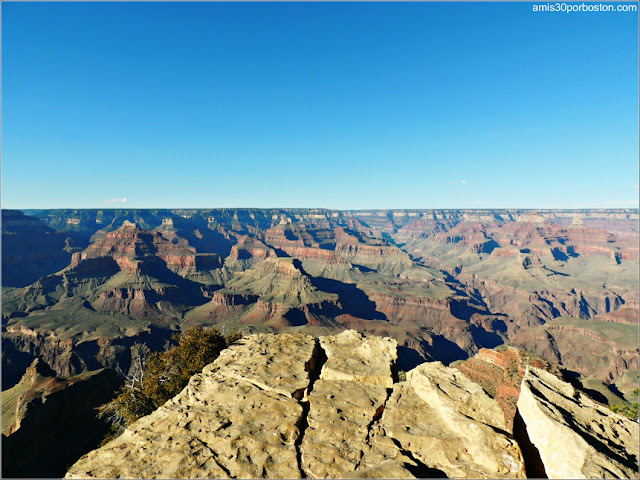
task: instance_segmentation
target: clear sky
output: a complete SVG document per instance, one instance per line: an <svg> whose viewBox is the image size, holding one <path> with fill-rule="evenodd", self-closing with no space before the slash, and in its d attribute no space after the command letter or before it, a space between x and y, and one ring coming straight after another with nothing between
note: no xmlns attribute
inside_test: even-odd
<svg viewBox="0 0 640 480"><path fill-rule="evenodd" d="M601 12L535 13L529 3L2 3L2 208L323 207L349 209L376 208L593 208L638 207L638 13Z"/></svg>

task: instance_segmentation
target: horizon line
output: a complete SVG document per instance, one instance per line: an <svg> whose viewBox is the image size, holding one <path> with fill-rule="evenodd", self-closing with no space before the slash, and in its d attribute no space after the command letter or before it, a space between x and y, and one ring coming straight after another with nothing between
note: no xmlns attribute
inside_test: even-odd
<svg viewBox="0 0 640 480"><path fill-rule="evenodd" d="M552 208L546 207L431 207L409 208L341 208L319 207L126 207L57 207L1 208L2 211L6 211L15 210L19 211L48 210L98 210L105 211L128 210L298 210L343 211L351 212L356 211L422 211L445 210L482 211L505 210L552 211L574 211L591 210L595 211L618 210L631 210L639 211L640 207L556 207Z"/></svg>

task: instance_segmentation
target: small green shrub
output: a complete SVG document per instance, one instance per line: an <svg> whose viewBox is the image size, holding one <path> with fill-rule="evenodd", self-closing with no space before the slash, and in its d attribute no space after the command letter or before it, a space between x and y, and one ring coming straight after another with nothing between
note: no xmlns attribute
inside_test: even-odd
<svg viewBox="0 0 640 480"><path fill-rule="evenodd" d="M610 405L611 411L622 414L633 420L638 420L639 408L638 402L633 402L632 404L628 404L624 403Z"/></svg>

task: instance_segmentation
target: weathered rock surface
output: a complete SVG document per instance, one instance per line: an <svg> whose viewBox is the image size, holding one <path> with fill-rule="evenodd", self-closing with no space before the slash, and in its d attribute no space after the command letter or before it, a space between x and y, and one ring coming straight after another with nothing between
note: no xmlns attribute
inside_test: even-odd
<svg viewBox="0 0 640 480"><path fill-rule="evenodd" d="M404 478L444 475L465 478L524 478L524 466L518 445L504 430L504 419L498 404L456 370L436 364L426 364L409 373L407 382L393 384L397 344L392 338L366 337L352 330L338 335L315 340L307 334L251 335L223 352L215 362L193 377L185 389L157 411L131 425L122 436L81 458L67 473L68 478L100 477L175 478L185 477L294 478L307 477Z"/></svg>
<svg viewBox="0 0 640 480"><path fill-rule="evenodd" d="M526 433L532 444L536 447L548 478L638 478L638 466L639 432L638 423L612 412L607 408L594 402L569 384L562 381L553 375L537 368L529 367L523 381L517 407L526 427Z"/></svg>
<svg viewBox="0 0 640 480"><path fill-rule="evenodd" d="M464 478L525 478L525 468L519 447L516 442L505 430L504 416L497 402L489 397L481 388L455 369L443 366L440 362L424 363L407 373L407 381L396 384L381 419L381 425L389 437L393 438L402 450L411 452L412 457L428 468L444 473L447 477Z"/></svg>
<svg viewBox="0 0 640 480"><path fill-rule="evenodd" d="M331 337L320 337L320 343L327 355L327 360L309 398L310 408L307 428L302 444L303 472L311 478L343 477L396 478L451 476L462 478L524 478L524 465L518 445L506 432L503 415L497 403L489 397L475 384L456 371L436 363L424 364L408 373L408 382L391 384L396 357L394 340L389 338L363 337L353 330Z"/></svg>
<svg viewBox="0 0 640 480"><path fill-rule="evenodd" d="M316 345L313 338L304 334L261 335L249 336L223 352L217 360L192 378L188 386L179 394L154 413L131 425L124 434L79 460L68 472L68 478L100 477L165 478L197 477L282 478L300 478L296 442L299 436L299 425L303 417L303 408L294 396L309 386L309 371L313 365Z"/></svg>
<svg viewBox="0 0 640 480"><path fill-rule="evenodd" d="M301 447L303 472L310 478L342 477L348 472L358 471L364 454L370 450L369 437L371 425L381 416L390 389L393 385L393 371L397 357L397 344L393 338L365 337L352 329L338 335L319 338L320 344L327 358L318 381L314 385L309 400L308 424ZM385 475L384 471L376 471L375 475ZM391 469L386 474L397 471Z"/></svg>
<svg viewBox="0 0 640 480"><path fill-rule="evenodd" d="M351 329L338 335L319 338L321 346L327 356L327 360L322 369L321 380L346 380L379 385L390 389L393 385L393 376L397 357L397 342L394 338L366 337Z"/></svg>

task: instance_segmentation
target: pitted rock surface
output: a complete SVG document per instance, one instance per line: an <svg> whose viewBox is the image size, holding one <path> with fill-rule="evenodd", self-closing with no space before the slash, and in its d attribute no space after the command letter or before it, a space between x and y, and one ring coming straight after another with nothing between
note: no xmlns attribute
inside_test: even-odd
<svg viewBox="0 0 640 480"><path fill-rule="evenodd" d="M68 472L67 478L99 477L158 478L234 477L239 478L299 478L301 474L298 464L296 446L303 409L298 401L291 396L294 392L305 389L309 383L309 376L305 369L311 362L316 343L312 337L302 334L252 335L226 350L215 362L193 377L183 391L154 413L130 425L124 434L80 459Z"/></svg>
<svg viewBox="0 0 640 480"><path fill-rule="evenodd" d="M305 334L252 334L222 353L218 359L192 378L185 389L154 413L130 425L122 436L82 457L67 473L67 478L301 478L421 478L436 477L463 478L524 478L526 474L522 453L514 437L506 431L504 417L498 403L456 369L435 362L422 364L407 374L407 381L393 384L396 355L395 340L349 332L317 339ZM637 467L638 425L591 403L555 377L531 369L525 380L519 409L534 443L538 446L550 477L634 476ZM553 462L570 464L565 470L555 470ZM607 450L593 447L606 444Z"/></svg>
<svg viewBox="0 0 640 480"><path fill-rule="evenodd" d="M327 356L327 360L322 369L321 380L347 380L380 385L390 389L393 385L392 371L397 361L397 343L395 339L388 337L366 337L354 330L348 330L336 335L319 338L321 346Z"/></svg>
<svg viewBox="0 0 640 480"><path fill-rule="evenodd" d="M308 417L309 426L306 431L302 445L303 469L311 478L341 477L347 472L354 471L360 464L361 457L368 448L369 427L374 421L376 414L380 415L387 397L387 390L380 385L341 380L328 381L319 379L315 384L309 398L310 409Z"/></svg>
<svg viewBox="0 0 640 480"><path fill-rule="evenodd" d="M637 423L594 402L570 385L551 374L537 368L529 367L523 380L517 407L524 422L529 439L538 450L548 478L638 478L639 427Z"/></svg>
<svg viewBox="0 0 640 480"><path fill-rule="evenodd" d="M303 472L311 478L344 477L347 473L368 467L360 461L369 449L369 433L371 425L381 416L388 394L387 389L393 386L393 371L397 357L397 344L393 338L365 337L356 331L350 330L334 336L320 337L319 341L327 357L320 376L320 380L316 381L309 396L308 426L301 446ZM377 469L375 475L382 475L384 471Z"/></svg>
<svg viewBox="0 0 640 480"><path fill-rule="evenodd" d="M223 350L217 360L203 369L203 373L216 372L227 377L249 382L264 390L299 399L309 384L309 371L314 368L315 356L319 347L311 336L304 334L283 333L278 335L268 334L257 334L246 337L241 340L241 348L231 348Z"/></svg>

